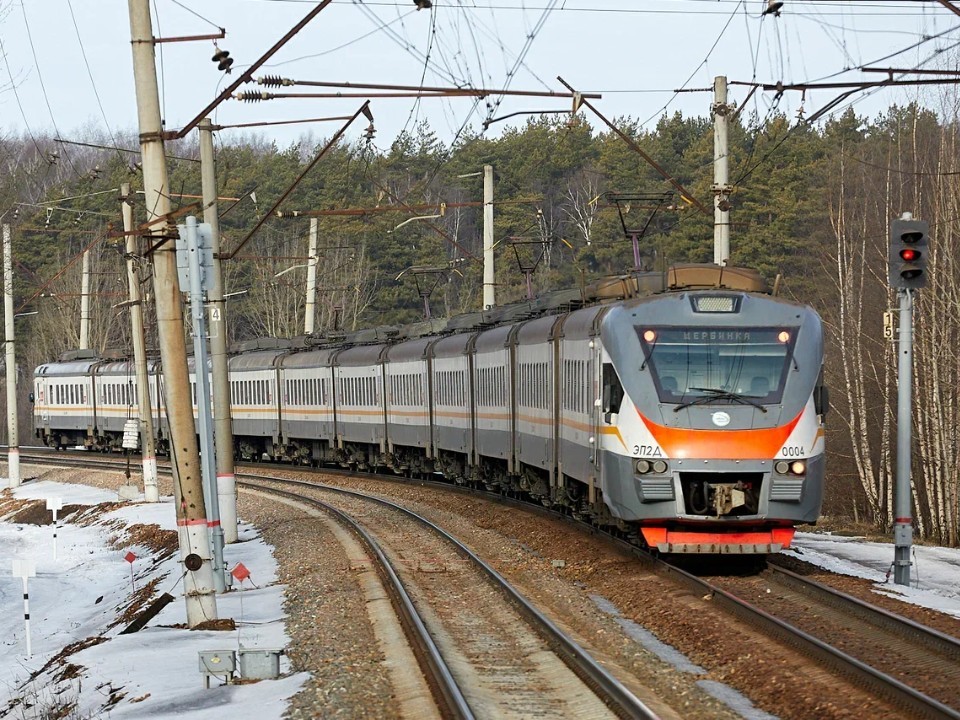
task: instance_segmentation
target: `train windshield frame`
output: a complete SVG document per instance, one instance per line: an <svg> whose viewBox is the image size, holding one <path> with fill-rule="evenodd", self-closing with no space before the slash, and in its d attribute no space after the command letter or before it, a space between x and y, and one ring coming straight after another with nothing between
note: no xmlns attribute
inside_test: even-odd
<svg viewBox="0 0 960 720"><path fill-rule="evenodd" d="M795 362L793 355L799 327L731 327L697 328L670 326L635 326L643 351L643 364L650 372L661 403L688 403L702 398L711 404L743 404L738 398L745 398L750 404L769 405L781 402L788 371Z"/></svg>

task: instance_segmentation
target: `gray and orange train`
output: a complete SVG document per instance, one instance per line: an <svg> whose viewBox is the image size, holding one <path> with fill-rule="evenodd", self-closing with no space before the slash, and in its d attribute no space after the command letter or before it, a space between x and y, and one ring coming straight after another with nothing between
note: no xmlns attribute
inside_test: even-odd
<svg viewBox="0 0 960 720"><path fill-rule="evenodd" d="M301 341L262 343L229 357L232 422L237 458L345 466L413 475L442 475L450 481L516 493L638 537L645 544L666 553L768 553L790 546L796 524L816 522L824 493L824 425L829 396L823 382L823 330L814 309L773 296L755 271L711 265L689 265L599 282L584 289L443 321ZM82 446L94 450L119 449L125 421L138 415L132 363L91 358L41 365L34 374L36 435L51 447ZM158 367L150 365L151 406L161 443L167 428Z"/></svg>

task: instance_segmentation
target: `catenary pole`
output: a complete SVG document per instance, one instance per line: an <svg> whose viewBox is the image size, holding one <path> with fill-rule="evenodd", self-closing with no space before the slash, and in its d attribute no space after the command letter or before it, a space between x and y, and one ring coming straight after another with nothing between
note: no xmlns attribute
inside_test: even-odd
<svg viewBox="0 0 960 720"><path fill-rule="evenodd" d="M494 235L493 166L484 164L483 173L483 261L483 309L490 309L496 304L495 295Z"/></svg>
<svg viewBox="0 0 960 720"><path fill-rule="evenodd" d="M237 517L237 499L231 418L231 401L228 369L226 312L222 266L220 255L220 235L218 205L218 194L212 124L209 118L204 118L199 124L203 210L203 222L210 225L213 269L211 281L207 285L207 297L209 312L210 351L212 370L214 429L216 461L216 484L224 543L234 543L238 540Z"/></svg>
<svg viewBox="0 0 960 720"><path fill-rule="evenodd" d="M83 251L82 260L81 299L80 326L79 349L90 349L90 324L91 314L90 293L91 259L90 250L88 249Z"/></svg>
<svg viewBox="0 0 960 720"><path fill-rule="evenodd" d="M132 337L138 400L140 439L142 453L144 494L146 502L157 502L159 498L156 453L151 400L149 390L142 303L140 294L139 277L136 261L139 257L137 238L134 232L134 218L130 183L122 183L121 194L123 225L125 236L125 247Z"/></svg>
<svg viewBox="0 0 960 720"><path fill-rule="evenodd" d="M3 224L3 270L5 345L5 365L8 432L8 466L9 488L21 486L19 439L18 434L17 393L17 380L15 350L12 255L12 246L11 229L8 224Z"/></svg>
<svg viewBox="0 0 960 720"><path fill-rule="evenodd" d="M315 217L310 219L306 293L304 330L305 336L314 333L315 324L317 285L319 219Z"/></svg>
<svg viewBox="0 0 960 720"><path fill-rule="evenodd" d="M186 355L183 313L176 262L175 230L166 219L170 213L169 187L163 139L149 0L128 0L146 210L150 228L147 237L151 240L157 325L163 374L165 402L169 426L171 459L181 559L184 564L184 582L187 622L190 627L218 618L208 530Z"/></svg>
<svg viewBox="0 0 960 720"><path fill-rule="evenodd" d="M714 117L714 263L720 265L728 261L730 253L729 218L729 166L728 123L729 107L727 103L727 77L717 76L714 83L714 102L712 106Z"/></svg>

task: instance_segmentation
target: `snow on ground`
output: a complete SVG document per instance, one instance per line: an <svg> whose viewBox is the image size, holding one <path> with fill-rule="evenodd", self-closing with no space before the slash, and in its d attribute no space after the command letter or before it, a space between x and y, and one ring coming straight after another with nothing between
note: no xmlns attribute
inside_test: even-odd
<svg viewBox="0 0 960 720"><path fill-rule="evenodd" d="M249 684L223 685L215 678L206 690L199 669L198 651L246 648L281 648L287 644L282 615L283 586L276 584L276 568L270 549L251 526L241 526L240 542L224 549L228 568L242 561L252 574L241 590L217 597L219 617L237 619L237 632L189 631L172 627L186 622L179 563L175 555L155 564L151 551L143 547L112 547L109 539L119 533L115 525L156 524L165 530L176 528L171 497L158 504L130 503L104 514L96 525L65 524L59 527L55 560L53 527L0 523L0 712L16 697L36 704L36 709L75 702L74 717L185 719L231 716L231 720L267 720L280 717L289 699L307 679L304 673ZM789 554L832 571L866 578L877 582L877 590L960 618L960 550L915 545L912 588L897 586L886 578L893 556L893 545L822 533L798 533ZM129 549L138 556L132 565L136 588L159 577L157 590L177 597L142 632L119 636L123 624L106 630L129 600L131 589L130 565L123 559ZM13 491L15 498L60 498L65 505L116 502L115 493L89 487L44 481L30 483ZM72 654L66 661L83 668L76 677L57 679L63 668L58 664L32 680L28 679L68 644L103 635L108 640ZM21 580L12 576L12 558L33 559L38 573L29 580L32 656L27 658ZM12 717L38 717L19 707ZM281 658L281 674L289 673L288 662ZM123 695L110 707L110 698Z"/></svg>
<svg viewBox="0 0 960 720"><path fill-rule="evenodd" d="M64 524L59 527L55 560L53 527L0 523L0 713L14 697L36 705L32 713L19 706L11 717L38 717L40 708L75 703L74 717L185 719L230 716L232 720L264 720L281 717L289 699L308 678L304 673L248 684L224 685L214 677L206 690L199 668L198 651L246 648L283 648L289 641L284 631L282 605L284 586L276 584L276 567L270 549L251 526L241 525L240 542L224 548L228 569L242 561L252 575L239 589L217 598L219 617L236 619L238 631L190 631L172 627L187 620L177 554L157 563L151 551L143 547L112 547L109 540L118 534L116 524L157 524L163 529L176 529L171 497L157 504L131 503L103 515L95 525ZM138 556L132 565L136 588L159 577L157 592L168 592L176 598L139 633L120 636L125 623L106 629L128 602L131 591L131 566L124 558L129 550ZM88 487L44 481L30 483L13 491L15 498L60 498L65 505L116 502L117 494ZM108 640L72 654L66 661L83 668L77 677L58 679L64 669L58 665L30 680L30 676L71 643L102 635ZM27 657L21 579L12 576L13 558L33 559L37 576L28 580L32 656ZM281 675L289 673L289 664L281 656ZM122 695L111 707L110 698Z"/></svg>
<svg viewBox="0 0 960 720"><path fill-rule="evenodd" d="M960 617L960 549L918 545L913 545L910 587L894 584L892 568L894 549L893 543L870 542L861 537L847 537L824 533L797 532L792 548L784 553L834 572L864 578L876 582L875 591L893 596L911 603Z"/></svg>

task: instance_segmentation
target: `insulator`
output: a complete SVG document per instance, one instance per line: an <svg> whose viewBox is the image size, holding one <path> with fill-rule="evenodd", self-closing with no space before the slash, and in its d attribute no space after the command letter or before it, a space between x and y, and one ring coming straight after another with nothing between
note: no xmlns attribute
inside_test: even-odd
<svg viewBox="0 0 960 720"><path fill-rule="evenodd" d="M262 100L267 100L275 98L273 94L265 92L247 91L247 92L234 93L234 98L243 102L258 102Z"/></svg>
<svg viewBox="0 0 960 720"><path fill-rule="evenodd" d="M257 84L272 87L291 86L295 85L295 81L289 78L284 78L275 75L269 76L262 76L257 79Z"/></svg>

